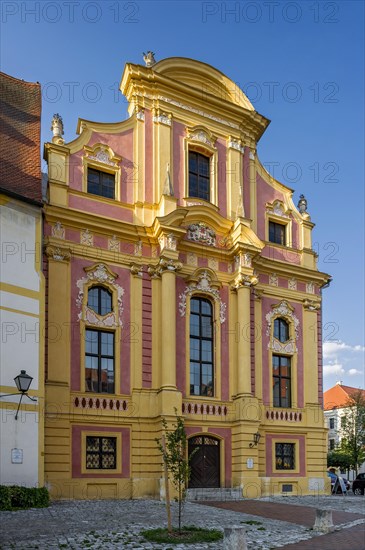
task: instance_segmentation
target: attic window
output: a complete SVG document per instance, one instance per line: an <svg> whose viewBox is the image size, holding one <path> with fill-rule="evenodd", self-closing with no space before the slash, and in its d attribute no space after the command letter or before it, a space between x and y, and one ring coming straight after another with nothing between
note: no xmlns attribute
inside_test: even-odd
<svg viewBox="0 0 365 550"><path fill-rule="evenodd" d="M115 174L105 172L88 167L87 176L87 192L92 194L101 196L106 198L115 199Z"/></svg>
<svg viewBox="0 0 365 550"><path fill-rule="evenodd" d="M210 158L195 151L189 151L189 197L194 197L202 199L209 202L210 200Z"/></svg>

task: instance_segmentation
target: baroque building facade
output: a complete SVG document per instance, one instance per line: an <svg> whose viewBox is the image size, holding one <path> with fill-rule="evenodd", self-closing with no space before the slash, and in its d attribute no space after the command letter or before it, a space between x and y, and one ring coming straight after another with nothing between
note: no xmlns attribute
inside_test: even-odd
<svg viewBox="0 0 365 550"><path fill-rule="evenodd" d="M329 282L329 276L318 271L311 243L312 227L304 196L297 210L292 199L293 191L269 175L258 160L256 146L269 121L259 114L231 80L211 66L186 58L169 58L156 63L151 52L145 58L146 66L127 63L119 86L129 103L129 118L123 122L105 123L79 120L76 140L64 144L61 117L54 116L52 141L44 146L49 169L49 199L45 211L45 258L48 340L46 358L45 478L55 498L133 498L162 495L162 461L155 439L162 436L164 418L171 427L176 414L184 416L190 451L195 449L189 487L239 487L247 497L284 493L303 494L326 491L326 434L322 406L321 288Z"/></svg>

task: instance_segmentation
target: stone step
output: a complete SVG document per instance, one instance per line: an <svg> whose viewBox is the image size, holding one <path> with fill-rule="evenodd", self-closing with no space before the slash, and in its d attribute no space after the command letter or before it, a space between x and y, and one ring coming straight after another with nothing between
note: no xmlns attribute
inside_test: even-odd
<svg viewBox="0 0 365 550"><path fill-rule="evenodd" d="M242 489L238 487L239 488L201 488L187 489L187 494L186 501L224 501L239 500L243 500Z"/></svg>

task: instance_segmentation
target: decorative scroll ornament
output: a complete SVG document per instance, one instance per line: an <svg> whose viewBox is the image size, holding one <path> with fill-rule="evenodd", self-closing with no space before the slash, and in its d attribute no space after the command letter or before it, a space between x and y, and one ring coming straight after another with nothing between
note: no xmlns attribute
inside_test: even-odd
<svg viewBox="0 0 365 550"><path fill-rule="evenodd" d="M120 242L116 237L114 234L113 237L109 239L108 243L108 247L109 251L115 252L119 252L120 250Z"/></svg>
<svg viewBox="0 0 365 550"><path fill-rule="evenodd" d="M162 235L159 239L159 243L161 251L163 250L167 250L176 251L177 247L177 239L172 233L167 235Z"/></svg>
<svg viewBox="0 0 365 550"><path fill-rule="evenodd" d="M131 264L130 269L131 273L135 276L141 278L143 277L143 266L141 265L135 264Z"/></svg>
<svg viewBox="0 0 365 550"><path fill-rule="evenodd" d="M276 273L273 273L269 275L269 285L274 286L278 286L278 277Z"/></svg>
<svg viewBox="0 0 365 550"><path fill-rule="evenodd" d="M187 296L191 296L193 292L199 291L207 294L213 297L214 301L219 304L219 315L221 324L226 321L226 305L221 299L219 291L211 286L211 278L205 270L199 277L198 283L192 282L179 296L179 311L181 316L184 317L186 313L186 304Z"/></svg>
<svg viewBox="0 0 365 550"><path fill-rule="evenodd" d="M299 319L295 315L292 308L287 302L288 301L283 300L279 305L273 307L271 311L266 315L267 327L266 333L269 337L271 333L271 328L273 320L277 317L283 317L288 319L294 324L295 334L295 339L297 340L299 336Z"/></svg>
<svg viewBox="0 0 365 550"><path fill-rule="evenodd" d="M292 278L288 280L288 289L293 290L297 290L297 280L294 278Z"/></svg>
<svg viewBox="0 0 365 550"><path fill-rule="evenodd" d="M52 236L56 238L63 239L64 241L65 237L65 229L61 222L57 221L52 227Z"/></svg>
<svg viewBox="0 0 365 550"><path fill-rule="evenodd" d="M256 275L239 274L236 278L233 285L235 289L237 289L241 287L249 287L257 285L259 281L258 282L258 277L254 276Z"/></svg>
<svg viewBox="0 0 365 550"><path fill-rule="evenodd" d="M187 239L196 242L200 242L205 244L209 246L216 246L216 233L210 228L202 222L197 224L193 224L188 227L187 234Z"/></svg>
<svg viewBox="0 0 365 550"><path fill-rule="evenodd" d="M312 294L316 293L315 292L315 286L313 282L310 282L306 284L306 292Z"/></svg>
<svg viewBox="0 0 365 550"><path fill-rule="evenodd" d="M91 160L95 160L101 163L106 164L112 166L116 166L117 163L114 162L110 160L108 151L107 150L101 149L94 155L90 156L87 157Z"/></svg>
<svg viewBox="0 0 365 550"><path fill-rule="evenodd" d="M159 113L153 116L153 121L156 123L160 123L169 126L171 126L172 122L172 118L171 114L161 113Z"/></svg>
<svg viewBox="0 0 365 550"><path fill-rule="evenodd" d="M98 326L123 326L122 320L123 308L123 302L122 300L125 290L115 282L116 277L105 265L100 263L91 268L87 268L87 275L76 282L79 292L76 301L76 306L81 310L78 316L78 320L84 320L90 324L94 324ZM106 283L116 289L117 293L119 319L118 321L114 312L109 312L106 316L101 316L97 314L90 308L86 305L83 309L84 292L85 286L89 282Z"/></svg>
<svg viewBox="0 0 365 550"><path fill-rule="evenodd" d="M271 204L267 204L267 206L266 211L271 214L273 214L279 217L285 218L289 218L288 212L281 200L276 200Z"/></svg>
<svg viewBox="0 0 365 550"><path fill-rule="evenodd" d="M211 148L214 145L207 133L202 130L197 131L190 134L189 132L189 137L191 140L198 141L205 144L210 146Z"/></svg>
<svg viewBox="0 0 365 550"><path fill-rule="evenodd" d="M81 231L80 242L82 244L88 246L93 246L93 236L88 229Z"/></svg>
<svg viewBox="0 0 365 550"><path fill-rule="evenodd" d="M271 349L276 352L280 353L284 353L291 354L295 353L297 350L295 343L291 340L288 341L283 343L278 340L275 338L273 338L272 341Z"/></svg>
<svg viewBox="0 0 365 550"><path fill-rule="evenodd" d="M159 262L156 266L148 266L147 271L151 278L155 279L161 277L162 273L166 271L175 272L181 270L183 266L181 262L170 259L168 260L164 258L160 258Z"/></svg>

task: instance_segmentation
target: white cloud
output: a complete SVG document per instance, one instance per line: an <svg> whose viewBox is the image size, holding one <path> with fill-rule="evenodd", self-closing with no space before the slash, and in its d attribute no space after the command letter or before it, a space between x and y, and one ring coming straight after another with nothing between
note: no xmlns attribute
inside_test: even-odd
<svg viewBox="0 0 365 550"><path fill-rule="evenodd" d="M354 368L353 368L349 370L348 373L350 376L359 375L357 374L362 374L362 372Z"/></svg>
<svg viewBox="0 0 365 550"><path fill-rule="evenodd" d="M343 368L342 364L336 363L332 364L324 365L323 368L323 375L326 376L332 375L335 374L344 374L345 372Z"/></svg>
<svg viewBox="0 0 365 550"><path fill-rule="evenodd" d="M323 342L323 354L325 359L332 358L336 356L340 353L344 351L351 352L365 352L365 347L360 345L351 346L341 341L335 342Z"/></svg>

